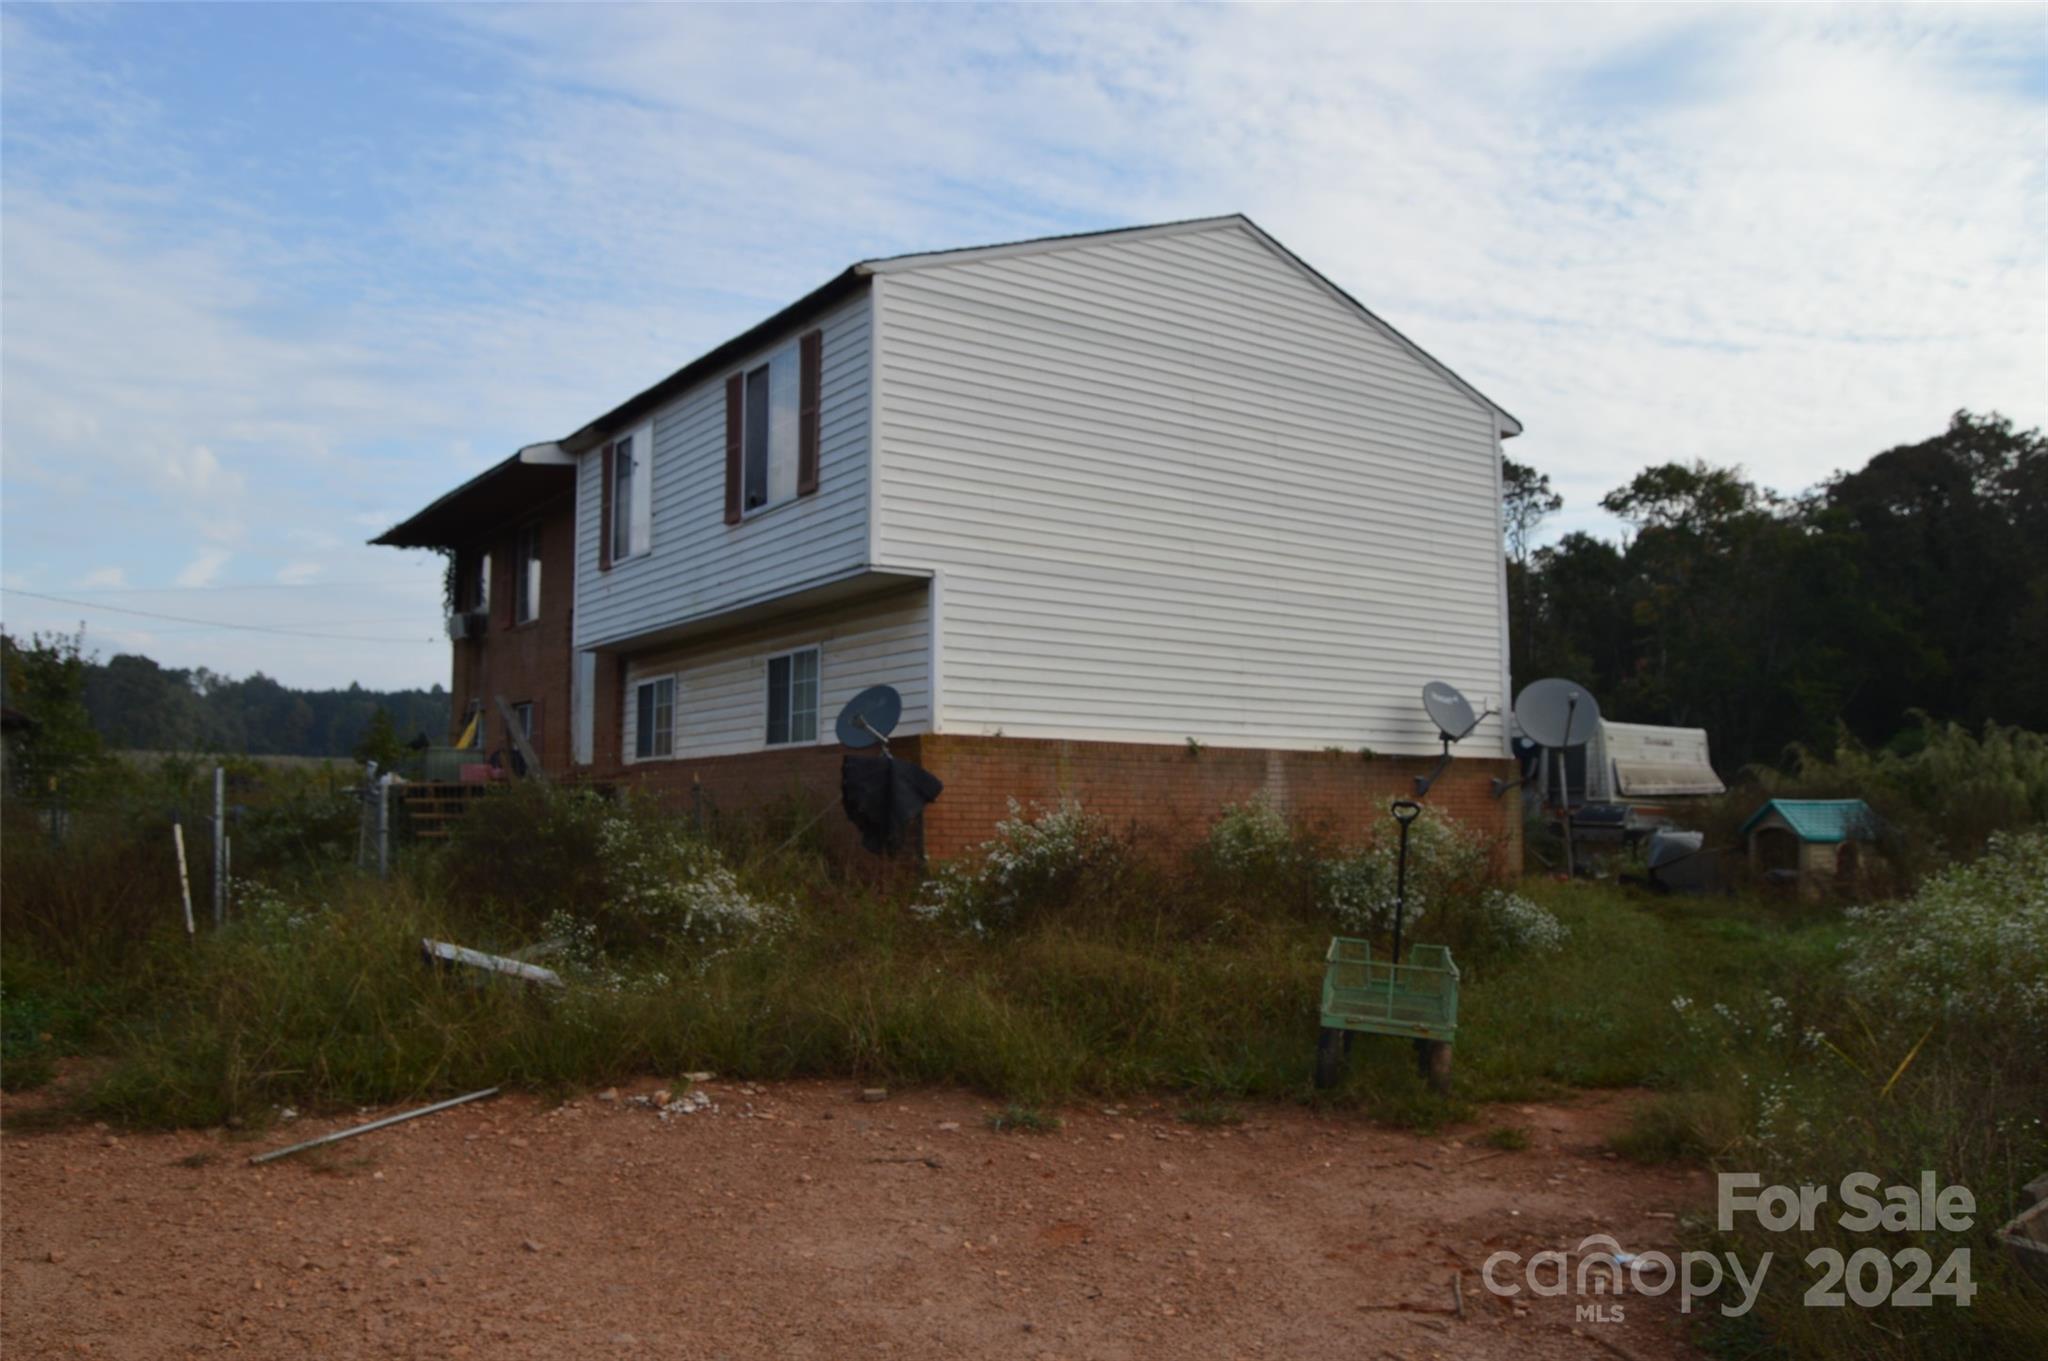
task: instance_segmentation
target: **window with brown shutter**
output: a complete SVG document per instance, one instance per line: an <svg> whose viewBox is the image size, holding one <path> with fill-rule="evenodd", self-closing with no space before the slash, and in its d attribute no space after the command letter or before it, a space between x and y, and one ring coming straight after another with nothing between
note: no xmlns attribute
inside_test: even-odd
<svg viewBox="0 0 2048 1361"><path fill-rule="evenodd" d="M613 517L614 445L609 442L603 446L601 461L601 520L599 536L599 558L598 567L600 571L609 571L612 565L611 552Z"/></svg>
<svg viewBox="0 0 2048 1361"><path fill-rule="evenodd" d="M813 330L801 336L800 348L799 444L797 496L813 495L819 487L820 439L820 402L822 355L822 330Z"/></svg>
<svg viewBox="0 0 2048 1361"><path fill-rule="evenodd" d="M724 520L726 524L738 524L743 517L742 483L743 479L742 443L743 425L744 375L736 373L728 378L726 388L726 475Z"/></svg>

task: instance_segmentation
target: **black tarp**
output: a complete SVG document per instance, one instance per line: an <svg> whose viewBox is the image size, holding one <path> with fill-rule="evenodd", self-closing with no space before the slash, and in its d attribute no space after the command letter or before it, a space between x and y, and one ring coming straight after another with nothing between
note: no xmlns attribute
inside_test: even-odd
<svg viewBox="0 0 2048 1361"><path fill-rule="evenodd" d="M919 817L925 806L936 800L944 787L940 780L915 764L888 756L860 757L848 755L842 762L842 801L846 814L860 832L865 849L878 853L899 849L907 829Z"/></svg>

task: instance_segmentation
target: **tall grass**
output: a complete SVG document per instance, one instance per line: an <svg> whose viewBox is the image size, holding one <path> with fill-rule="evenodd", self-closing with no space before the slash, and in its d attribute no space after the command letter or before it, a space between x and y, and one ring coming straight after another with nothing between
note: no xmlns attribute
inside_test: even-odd
<svg viewBox="0 0 2048 1361"><path fill-rule="evenodd" d="M341 1108L505 1084L546 1091L703 1069L749 1078L814 1076L893 1085L962 1083L1012 1107L1052 1114L1064 1100L1173 1091L1199 1111L1253 1099L1322 1102L1424 1129L1473 1116L1478 1101L1539 1099L1586 1087L1647 1086L1659 1093L1616 1146L1638 1157L1695 1159L1779 1181L1835 1182L1850 1169L1910 1183L1925 1166L1976 1191L1979 1298L1970 1311L1807 1311L1790 1267L1771 1275L1760 1323L1712 1339L1732 1354L1844 1357L2023 1355L2048 1321L2003 1269L1987 1235L2048 1160L2048 1075L2037 1023L1999 1024L1952 1000L1987 968L2031 998L2033 928L2011 924L2042 848L2036 839L1933 883L1914 903L1846 916L1767 899L1659 900L1592 884L1530 883L1508 917L1453 846L1415 881L1426 908L1409 939L1453 943L1464 975L1453 1097L1420 1082L1407 1044L1364 1038L1341 1088L1320 1094L1311 1085L1323 947L1345 913L1378 900L1380 860L1351 852L1341 882L1328 871L1337 854L1249 812L1202 853L1176 866L1072 817L1023 815L980 871L970 866L945 894L896 877L838 873L787 837L737 833L709 845L646 809L529 795L491 802L444 851L408 856L397 879L381 884L330 860L280 858L226 929L184 940L147 835L103 865L111 840L38 849L9 838L0 980L0 1059L33 1080L56 1047L82 1049L103 1062L75 1098L84 1111L138 1125L262 1123L282 1107ZM543 991L428 969L418 955L422 935L505 952L559 930L564 918L603 924L554 958L572 986ZM1793 1259L1824 1239L1736 1234L1720 1247ZM733 895L765 910L705 932L696 913ZM1886 967L1919 961L1947 970L1933 989L1907 989ZM1497 924L1539 919L1557 928L1529 937Z"/></svg>

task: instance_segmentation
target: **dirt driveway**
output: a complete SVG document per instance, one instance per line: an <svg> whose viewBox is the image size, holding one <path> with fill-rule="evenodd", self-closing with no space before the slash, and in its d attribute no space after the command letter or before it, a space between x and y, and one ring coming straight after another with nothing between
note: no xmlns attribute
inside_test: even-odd
<svg viewBox="0 0 2048 1361"><path fill-rule="evenodd" d="M1066 1109L1061 1130L1038 1136L989 1130L989 1101L948 1089L895 1094L877 1104L838 1084L711 1082L712 1108L666 1118L634 1100L655 1083L559 1105L521 1096L477 1103L294 1159L252 1168L246 1156L354 1122L297 1120L250 1143L207 1131L121 1138L97 1128L8 1129L23 1100L0 1107L0 1349L10 1358L84 1354L144 1361L230 1352L252 1357L843 1357L847 1356L1493 1358L1690 1356L1674 1303L1630 1298L1625 1323L1575 1323L1571 1298L1498 1300L1480 1285L1479 1266L1493 1250L1567 1249L1597 1230L1636 1250L1672 1246L1673 1213L1708 1199L1698 1174L1630 1167L1598 1150L1632 1098L1609 1093L1562 1105L1492 1108L1478 1126L1425 1138L1287 1108L1251 1106L1237 1128L1191 1129L1166 1105ZM1503 1122L1528 1129L1529 1149L1502 1153L1475 1141L1478 1131ZM1454 1312L1453 1275L1461 1277L1465 1315Z"/></svg>

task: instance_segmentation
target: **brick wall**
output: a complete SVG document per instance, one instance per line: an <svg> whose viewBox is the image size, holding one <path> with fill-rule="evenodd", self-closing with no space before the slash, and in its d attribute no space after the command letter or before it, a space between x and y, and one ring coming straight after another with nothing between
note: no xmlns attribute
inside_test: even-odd
<svg viewBox="0 0 2048 1361"><path fill-rule="evenodd" d="M1278 750L1205 749L1193 756L1182 746L1007 738L923 735L892 743L896 755L919 762L945 782L945 792L926 813L921 844L931 860L949 859L976 848L1007 813L1009 803L1051 805L1068 796L1169 853L1200 842L1222 808L1264 794L1287 816L1349 844L1388 822L1387 803L1412 792L1414 776L1428 773L1435 760ZM792 801L824 814L818 824L830 844L852 850L857 843L837 803L841 747L827 746L642 764L604 771L605 782L650 792L681 812L701 798L708 811L732 815ZM1491 797L1490 780L1515 776L1512 761L1460 758L1435 785L1426 801L1500 842L1500 868L1517 873L1521 865L1520 799Z"/></svg>
<svg viewBox="0 0 2048 1361"><path fill-rule="evenodd" d="M1365 757L1358 753L1206 748L1192 754L1185 746L940 735L922 739L923 763L947 785L941 800L926 814L925 849L933 860L958 856L986 839L993 824L1007 814L1008 800L1049 805L1069 797L1120 826L1133 826L1164 851L1183 849L1201 840L1222 807L1263 795L1292 820L1353 844L1387 822L1389 801L1412 794L1414 776L1428 774L1435 758ZM1500 867L1515 874L1521 867L1520 801L1514 795L1494 799L1489 781L1516 775L1512 761L1460 757L1433 786L1426 802L1500 842Z"/></svg>
<svg viewBox="0 0 2048 1361"><path fill-rule="evenodd" d="M513 623L516 526L508 526L476 548L491 555L490 611L487 631L481 639L453 643L451 741L466 724L471 701L480 701L485 715L483 752L512 748L494 699L501 694L510 706L530 701L536 705L533 745L550 774L568 771L572 757L571 671L574 657L572 629L574 534L573 497L562 497L537 512L541 538L541 599L537 618L521 625Z"/></svg>
<svg viewBox="0 0 2048 1361"><path fill-rule="evenodd" d="M608 785L656 797L679 813L689 814L700 808L707 818L742 816L771 808L800 810L804 819L817 815L816 829L828 846L847 854L859 853L858 836L840 808L840 771L845 749L835 745L798 747L724 756L617 764L595 777ZM891 742L893 755L918 763L922 738L912 736ZM913 827L908 846L918 845L918 830Z"/></svg>

